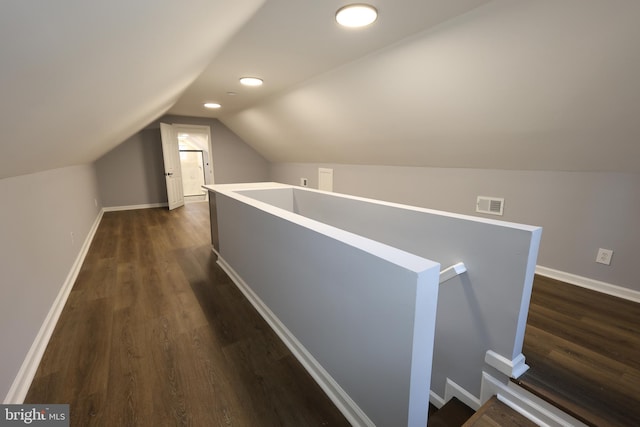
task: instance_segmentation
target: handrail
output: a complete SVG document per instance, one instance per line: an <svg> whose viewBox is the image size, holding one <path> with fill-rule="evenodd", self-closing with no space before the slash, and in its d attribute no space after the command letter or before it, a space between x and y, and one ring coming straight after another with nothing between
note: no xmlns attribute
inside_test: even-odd
<svg viewBox="0 0 640 427"><path fill-rule="evenodd" d="M467 271L466 265L462 262L459 262L441 271L440 274L439 283L441 284Z"/></svg>

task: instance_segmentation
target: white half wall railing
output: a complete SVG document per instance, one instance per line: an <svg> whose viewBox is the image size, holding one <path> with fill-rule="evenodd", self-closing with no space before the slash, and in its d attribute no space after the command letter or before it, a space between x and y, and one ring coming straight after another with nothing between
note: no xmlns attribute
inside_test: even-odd
<svg viewBox="0 0 640 427"><path fill-rule="evenodd" d="M351 401L356 409L343 411L354 425L424 426L423 406L428 399L459 391L471 401L480 402L483 373L489 364L516 375L526 369L522 348L537 256L542 230L538 227L450 213L275 183L248 183L209 186L213 245L222 265L240 288L251 289L244 294L255 295L254 306L263 306L283 327L302 347L330 378L324 383L337 385L334 401L340 407ZM392 320L403 313L402 306L412 319L436 317L433 344L418 339L420 356L406 351L409 341L393 342L393 335L416 337L417 324L406 321L401 325ZM389 387L391 376L383 367L388 363L402 367L405 379L417 374L409 365L428 367L431 386L424 385L425 372L418 373L424 393L412 392L399 398L399 390L414 390L415 382ZM374 257L393 270L408 262L423 263L423 269L407 270L396 278L371 272ZM357 333L366 340L351 348L347 339L330 336L358 323L362 329ZM431 283L418 285L398 280L406 274L434 274L435 292ZM331 398L331 387L325 387L311 368L310 372ZM412 363L397 365L399 352ZM430 336L430 325L421 324L422 332ZM431 355L426 354L425 347L434 349ZM422 312L428 306L436 313ZM437 302L425 302L436 295ZM453 286L437 286L445 281ZM386 390L376 396L373 390ZM416 301L408 295L416 292ZM393 308L386 305L395 300Z"/></svg>
<svg viewBox="0 0 640 427"><path fill-rule="evenodd" d="M218 191L211 195L210 204L216 211L218 249L220 265L347 418L353 426L425 426L427 421L440 264L389 246L252 199L237 192Z"/></svg>

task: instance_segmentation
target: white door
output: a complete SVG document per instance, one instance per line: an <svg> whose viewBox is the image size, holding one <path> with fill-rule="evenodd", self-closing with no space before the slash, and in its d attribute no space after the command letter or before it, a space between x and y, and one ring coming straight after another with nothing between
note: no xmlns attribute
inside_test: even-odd
<svg viewBox="0 0 640 427"><path fill-rule="evenodd" d="M165 172L164 172L167 190L169 210L175 209L180 206L184 205L184 201L181 166L180 161L178 140L171 125L160 123L160 125Z"/></svg>

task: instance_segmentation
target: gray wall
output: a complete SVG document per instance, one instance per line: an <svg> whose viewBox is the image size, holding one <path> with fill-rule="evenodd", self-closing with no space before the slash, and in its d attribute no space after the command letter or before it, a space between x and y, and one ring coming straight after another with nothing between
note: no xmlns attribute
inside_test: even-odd
<svg viewBox="0 0 640 427"><path fill-rule="evenodd" d="M108 207L164 203L168 202L164 176L162 149L159 129L146 129L130 137L130 138L103 156L95 162L100 191L104 205Z"/></svg>
<svg viewBox="0 0 640 427"><path fill-rule="evenodd" d="M640 174L626 173L523 171L347 165L326 164L275 163L271 165L270 180L297 185L300 177L308 178L310 187L317 188L318 167L334 168L334 191L344 193L449 211L541 226L544 228L538 262L542 266L639 291L640 287L635 270L636 259L640 251L640 228L637 223L640 216ZM475 213L475 203L477 195L505 197L505 216L497 217ZM610 266L594 263L599 247L615 250Z"/></svg>
<svg viewBox="0 0 640 427"><path fill-rule="evenodd" d="M0 300L0 382L0 397L4 398L15 378L22 363L68 275L92 226L99 215L100 204L94 166L92 165L70 167L0 180L0 197L5 203L0 212L0 288L2 296ZM74 242L71 241L71 231L75 234Z"/></svg>
<svg viewBox="0 0 640 427"><path fill-rule="evenodd" d="M164 116L128 139L96 161L99 188L105 206L109 207L166 203L167 195L163 173L164 171L159 123L184 124L210 126L211 130L214 173L215 184L264 181L268 178L269 164L263 157L245 143L218 120L214 119L173 116Z"/></svg>
<svg viewBox="0 0 640 427"><path fill-rule="evenodd" d="M215 184L250 182L259 182L268 180L269 170L269 162L222 123L216 119L175 116L166 115L150 126L159 126L159 122L174 124L184 124L210 126L211 130L213 158Z"/></svg>

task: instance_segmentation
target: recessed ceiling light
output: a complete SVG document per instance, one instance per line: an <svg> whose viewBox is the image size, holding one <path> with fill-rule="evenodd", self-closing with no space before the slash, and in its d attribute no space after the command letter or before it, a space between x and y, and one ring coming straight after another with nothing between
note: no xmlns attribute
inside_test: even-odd
<svg viewBox="0 0 640 427"><path fill-rule="evenodd" d="M263 84L263 80L259 78L253 77L242 77L241 79L240 77L240 82L242 85L249 86L260 86Z"/></svg>
<svg viewBox="0 0 640 427"><path fill-rule="evenodd" d="M352 4L340 8L336 13L335 19L340 25L353 28L366 26L374 22L377 18L377 11L375 7L367 4Z"/></svg>
<svg viewBox="0 0 640 427"><path fill-rule="evenodd" d="M213 103L209 102L204 104L204 107L210 109L214 109L221 108L221 105L217 103Z"/></svg>

